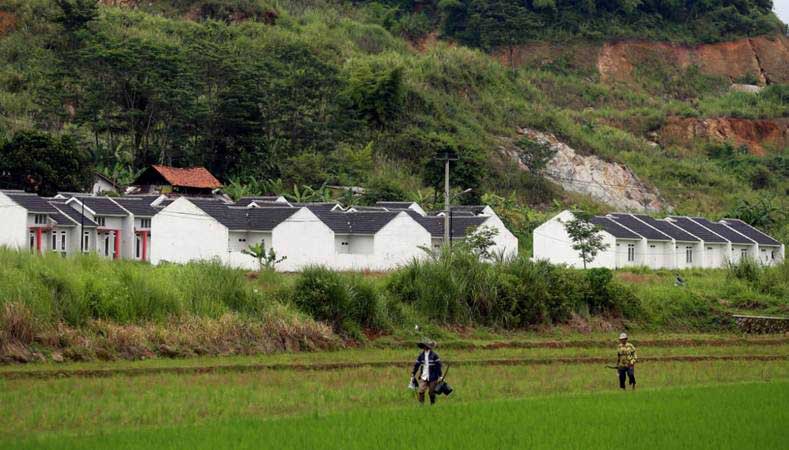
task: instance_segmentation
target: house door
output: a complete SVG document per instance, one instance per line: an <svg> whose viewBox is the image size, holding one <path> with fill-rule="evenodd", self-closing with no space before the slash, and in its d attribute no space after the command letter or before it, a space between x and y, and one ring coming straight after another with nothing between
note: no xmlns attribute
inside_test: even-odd
<svg viewBox="0 0 789 450"><path fill-rule="evenodd" d="M110 248L111 242L111 238L109 233L103 233L104 238L103 243L103 253L105 257L109 257L111 254Z"/></svg>

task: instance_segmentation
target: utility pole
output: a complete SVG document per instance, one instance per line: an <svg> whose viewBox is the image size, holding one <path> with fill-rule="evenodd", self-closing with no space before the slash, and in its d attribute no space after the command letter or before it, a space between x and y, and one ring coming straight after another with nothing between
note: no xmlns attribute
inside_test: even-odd
<svg viewBox="0 0 789 450"><path fill-rule="evenodd" d="M445 150L435 159L444 161L444 212L444 228L443 239L444 245L451 245L450 240L450 190L449 175L450 161L454 161L458 160L457 154L453 151L449 150Z"/></svg>

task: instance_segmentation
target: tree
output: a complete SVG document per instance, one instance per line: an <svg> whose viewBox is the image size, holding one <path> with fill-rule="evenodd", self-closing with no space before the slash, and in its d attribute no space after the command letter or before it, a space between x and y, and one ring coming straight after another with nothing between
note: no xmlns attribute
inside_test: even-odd
<svg viewBox="0 0 789 450"><path fill-rule="evenodd" d="M44 196L51 196L60 191L85 191L92 185L94 170L89 152L82 147L74 136L66 135L54 137L46 133L35 131L18 132L10 141L0 147L0 184L9 187L37 193Z"/></svg>
<svg viewBox="0 0 789 450"><path fill-rule="evenodd" d="M480 199L482 181L484 174L485 161L481 151L476 148L467 147L458 145L454 138L444 133L429 133L423 141L424 154L431 155L423 170L422 178L425 185L433 188L436 195L444 192L444 178L445 174L444 161L436 158L447 152L457 154L458 160L450 162L450 184L452 188L467 189L473 190L461 199L466 203L478 203Z"/></svg>
<svg viewBox="0 0 789 450"><path fill-rule="evenodd" d="M97 0L55 0L62 13L55 18L55 22L60 23L66 31L70 33L81 29L98 16L98 7Z"/></svg>
<svg viewBox="0 0 789 450"><path fill-rule="evenodd" d="M518 141L516 145L521 151L519 155L520 160L527 166L530 172L537 174L543 170L547 164L555 155L557 151L549 142L540 142L525 138Z"/></svg>
<svg viewBox="0 0 789 450"><path fill-rule="evenodd" d="M266 252L265 245L263 242L250 245L248 249L243 250L242 253L246 254L255 258L258 262L259 270L273 270L276 264L280 263L287 259L287 255L278 259L274 249L272 248L267 251Z"/></svg>
<svg viewBox="0 0 789 450"><path fill-rule="evenodd" d="M609 245L602 242L604 237L599 233L600 227L591 222L592 215L584 211L577 211L573 213L574 218L564 223L565 228L573 243L573 249L578 251L583 263L585 270L588 263L592 262L598 253L607 249Z"/></svg>
<svg viewBox="0 0 789 450"><path fill-rule="evenodd" d="M392 67L385 61L364 59L359 61L353 61L348 69L349 77L348 85L344 93L349 100L351 109L371 123L380 127L384 127L397 117L403 108L404 102L403 71L401 67Z"/></svg>
<svg viewBox="0 0 789 450"><path fill-rule="evenodd" d="M469 231L464 240L464 246L479 257L486 260L491 259L493 255L489 249L495 245L495 238L498 234L498 230L488 226L483 226Z"/></svg>

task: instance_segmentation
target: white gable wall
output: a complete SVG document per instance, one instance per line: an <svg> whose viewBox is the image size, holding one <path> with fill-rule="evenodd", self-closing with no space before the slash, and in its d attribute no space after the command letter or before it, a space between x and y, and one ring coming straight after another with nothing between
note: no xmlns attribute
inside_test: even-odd
<svg viewBox="0 0 789 450"><path fill-rule="evenodd" d="M4 246L12 249L25 250L29 249L28 232L28 225L27 227L28 215L27 210L14 202L0 191L0 246Z"/></svg>
<svg viewBox="0 0 789 450"><path fill-rule="evenodd" d="M306 208L300 208L299 210L272 230L272 243L278 257L287 256L286 260L276 266L277 270L286 271L296 271L310 265L326 265L331 267L334 260L335 250L334 232L313 213Z"/></svg>
<svg viewBox="0 0 789 450"><path fill-rule="evenodd" d="M415 258L423 258L427 254L419 247L430 247L432 239L430 233L421 225L405 212L401 212L374 235L374 261L373 266L378 270L391 270L408 263Z"/></svg>
<svg viewBox="0 0 789 450"><path fill-rule="evenodd" d="M583 268L583 263L577 251L572 248L572 241L567 233L563 223L573 219L573 214L569 211L565 210L536 228L533 233L534 245L533 251L535 260L546 260L554 264L565 264L578 268ZM603 237L603 242L608 245L607 249L599 253L591 263L587 264L587 268L604 267L612 268L617 267L619 260L617 252L624 248L625 258L621 261L626 261L627 250L626 245L616 247L616 238L605 231L599 232Z"/></svg>
<svg viewBox="0 0 789 450"><path fill-rule="evenodd" d="M228 251L228 231L226 227L205 213L185 198L179 198L162 210L152 218L151 238L156 239L156 244L151 249L151 261L154 265L164 261L170 262L185 263L192 261L217 259L226 263Z"/></svg>
<svg viewBox="0 0 789 450"><path fill-rule="evenodd" d="M494 246L490 249L491 253L504 255L503 256L508 259L517 257L518 253L518 240L516 236L509 231L503 222L498 216L494 214L487 219L480 227L489 227L497 231L497 235L493 238Z"/></svg>

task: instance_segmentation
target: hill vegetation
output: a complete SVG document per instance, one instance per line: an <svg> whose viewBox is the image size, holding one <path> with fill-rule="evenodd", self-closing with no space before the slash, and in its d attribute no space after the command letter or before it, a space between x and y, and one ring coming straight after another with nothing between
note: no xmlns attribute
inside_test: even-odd
<svg viewBox="0 0 789 450"><path fill-rule="evenodd" d="M274 4L260 0L173 0L169 1L11 0L0 7L15 20L0 42L0 187L75 190L89 178L81 175L68 178L68 187L46 182L60 165L57 158L33 170L34 186L14 175L27 163L20 155L65 153L80 157L119 182L128 182L147 164L204 165L226 182L234 195L263 192L285 193L302 200L342 196L347 203L407 198L433 206L440 170L432 159L437 150L454 149L462 158L452 170L453 187L472 192L457 199L469 204L485 200L496 205L526 247L531 229L548 211L572 205L603 212L606 207L579 195L566 193L534 172L523 171L500 152L503 139L514 139L516 128L525 126L553 133L580 152L628 165L645 183L656 187L677 213L766 217L759 225L781 238L789 233L784 212L789 176L787 149L766 146L766 157L751 156L734 144L708 144L702 140L656 147L647 142L671 117L733 116L757 119L785 118L788 86L773 84L759 94L728 93L729 80L647 58L637 68L634 84L604 83L592 66L579 64L584 48L567 44L569 55L544 64L506 67L482 52L457 43L488 50L530 39L603 39L633 36L689 42L704 42L778 31L782 25L770 14L770 1L711 2L567 1L512 2L360 3L290 0ZM366 196L353 199L349 192L326 190L327 185L367 187ZM420 38L437 30L442 39L423 48ZM519 41L494 41L504 30L511 30ZM526 152L540 148L520 141Z"/></svg>

